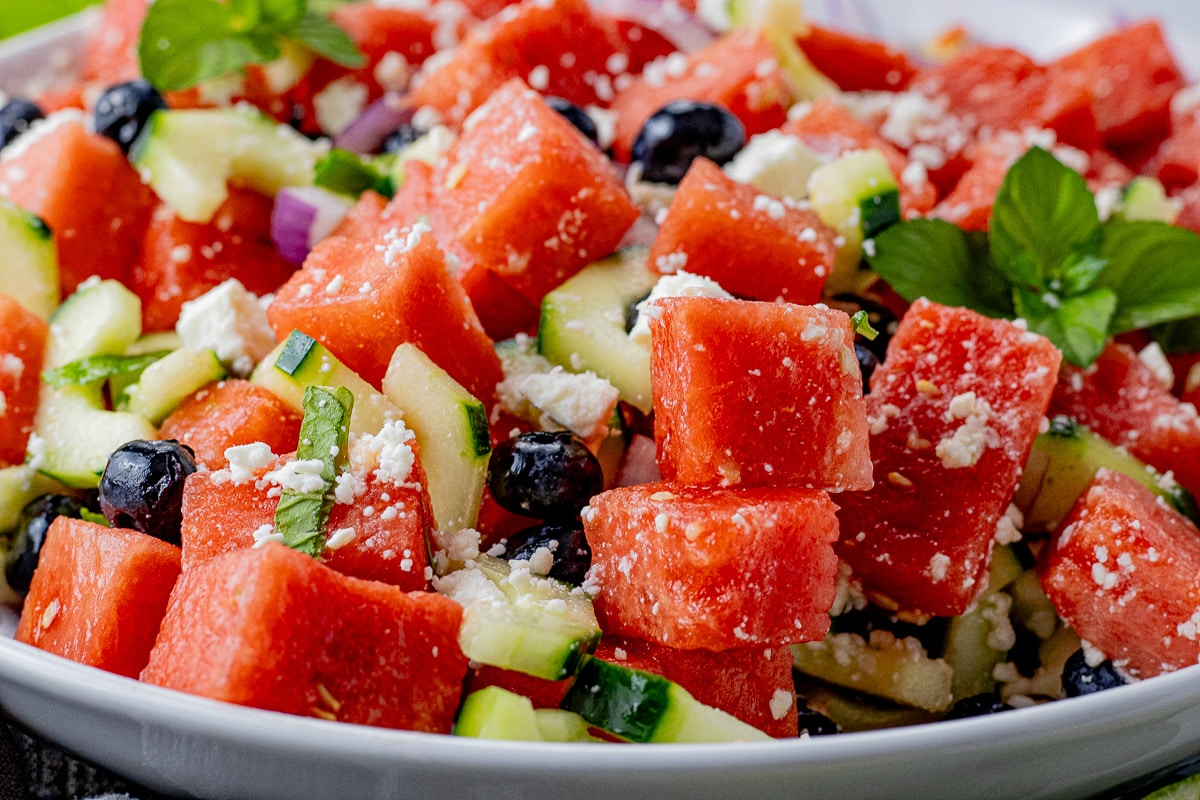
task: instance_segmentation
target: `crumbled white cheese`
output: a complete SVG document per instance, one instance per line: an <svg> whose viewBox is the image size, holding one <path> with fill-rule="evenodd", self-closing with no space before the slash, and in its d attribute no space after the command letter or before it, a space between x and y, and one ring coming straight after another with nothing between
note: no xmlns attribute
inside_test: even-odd
<svg viewBox="0 0 1200 800"><path fill-rule="evenodd" d="M415 440L415 434L407 428L402 419L388 419L377 434L364 434L358 437L350 449L349 460L353 471L361 476L371 472L379 481L403 486L409 479L417 459L411 445Z"/></svg>
<svg viewBox="0 0 1200 800"><path fill-rule="evenodd" d="M276 346L276 338L257 296L251 293L236 279L229 279L197 298L182 305L176 331L185 347L198 351L210 349L216 352L218 358L236 375L246 376L251 373L255 365Z"/></svg>
<svg viewBox="0 0 1200 800"><path fill-rule="evenodd" d="M750 185L770 195L800 199L807 196L809 176L822 162L821 158L797 137L774 130L754 136L723 170L733 180Z"/></svg>
<svg viewBox="0 0 1200 800"><path fill-rule="evenodd" d="M732 295L710 278L682 271L678 271L673 274L664 275L658 279L648 296L637 305L638 318L629 334L631 340L644 346L650 346L650 337L649 320L652 315L657 300L670 297L686 297L699 296L732 299Z"/></svg>
<svg viewBox="0 0 1200 800"><path fill-rule="evenodd" d="M522 379L517 387L520 394L550 420L584 439L588 439L605 431L617 403L619 392L610 382L590 372L570 373L557 366L548 372L531 374Z"/></svg>
<svg viewBox="0 0 1200 800"><path fill-rule="evenodd" d="M317 122L321 129L329 135L334 136L341 133L364 112L369 95L368 87L349 75L330 82L326 87L313 96L313 106Z"/></svg>
<svg viewBox="0 0 1200 800"><path fill-rule="evenodd" d="M253 479L253 473L266 468L277 458L268 444L260 442L230 447L223 452L229 464L230 482L236 485L241 485Z"/></svg>
<svg viewBox="0 0 1200 800"><path fill-rule="evenodd" d="M286 462L278 468L267 473L263 478L267 483L277 485L285 490L301 494L307 494L321 492L325 489L325 482L321 475L325 463L320 459L298 459Z"/></svg>
<svg viewBox="0 0 1200 800"><path fill-rule="evenodd" d="M976 396L974 392L966 392L951 398L948 415L952 420L963 420L962 424L950 435L938 442L935 451L945 468L950 469L974 466L979 460L995 433L987 426L993 412L987 401Z"/></svg>

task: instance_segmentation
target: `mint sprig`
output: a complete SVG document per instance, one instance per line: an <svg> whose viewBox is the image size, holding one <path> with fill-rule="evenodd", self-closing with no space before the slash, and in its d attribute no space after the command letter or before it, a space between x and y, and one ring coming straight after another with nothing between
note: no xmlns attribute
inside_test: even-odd
<svg viewBox="0 0 1200 800"><path fill-rule="evenodd" d="M1196 324L1181 321L1200 316L1200 237L1188 230L1157 222L1100 221L1095 201L1083 178L1042 149L1032 148L1008 171L995 201L988 234L968 233L944 221L920 219L896 224L876 236L868 264L908 301L921 296L942 304L964 306L994 318L1024 318L1032 330L1046 336L1063 351L1065 360L1082 367L1093 363L1111 335L1155 326L1175 340L1200 338L1183 327Z"/></svg>
<svg viewBox="0 0 1200 800"><path fill-rule="evenodd" d="M270 62L281 57L283 41L292 42L342 66L357 67L365 63L364 57L344 30L307 6L306 0L156 0L148 9L137 48L144 78L161 91L185 89L210 79L241 71L249 64Z"/></svg>

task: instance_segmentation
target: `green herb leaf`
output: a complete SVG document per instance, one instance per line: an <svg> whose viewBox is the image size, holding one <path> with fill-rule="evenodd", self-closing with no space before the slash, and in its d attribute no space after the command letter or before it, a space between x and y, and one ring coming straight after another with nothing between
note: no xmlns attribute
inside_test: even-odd
<svg viewBox="0 0 1200 800"><path fill-rule="evenodd" d="M1082 176L1062 164L1047 151L1033 147L1010 168L996 197L989 227L989 244L995 266L1015 284L1043 291L1047 289L1062 291L1065 287L1053 285L1062 282L1064 269L1078 261L1077 256L1096 254L1100 244L1101 230L1095 202Z"/></svg>
<svg viewBox="0 0 1200 800"><path fill-rule="evenodd" d="M84 386L96 384L114 377L125 376L135 377L152 364L167 355L170 351L157 351L149 354L134 356L94 356L75 361L58 368L44 371L41 376L43 381L54 388L60 388L71 385Z"/></svg>
<svg viewBox="0 0 1200 800"><path fill-rule="evenodd" d="M111 527L106 517L102 514L94 512L84 506L80 511L80 517L82 520L107 527Z"/></svg>
<svg viewBox="0 0 1200 800"><path fill-rule="evenodd" d="M1112 333L1119 333L1196 316L1200 309L1200 237L1191 231L1158 222L1113 222L1105 226L1101 255L1109 262L1096 285L1112 289L1119 296L1119 303L1112 325Z"/></svg>
<svg viewBox="0 0 1200 800"><path fill-rule="evenodd" d="M369 188L390 199L395 193L395 188L390 176L383 173L372 163L356 154L343 149L335 148L317 162L314 172L313 184L333 192L357 197Z"/></svg>
<svg viewBox="0 0 1200 800"><path fill-rule="evenodd" d="M346 66L360 66L366 61L346 32L308 7L305 0L230 0L224 3L216 0L156 0L148 9L139 40L138 51L142 74L161 91L184 89L210 79L241 71L249 64L268 62L280 58L282 40L292 40L329 59Z"/></svg>
<svg viewBox="0 0 1200 800"><path fill-rule="evenodd" d="M950 223L932 219L917 219L895 225L880 233L874 240L873 253L866 255L871 268L887 281L897 293L910 301L922 296L940 304L967 307L993 317L1012 317L1013 307L1008 281L990 262L985 241L981 236L968 234Z"/></svg>
<svg viewBox="0 0 1200 800"><path fill-rule="evenodd" d="M1064 359L1078 366L1089 366L1104 349L1111 320L1117 305L1117 295L1109 289L1095 288L1083 294L1062 298L1050 293L1039 293L1020 288L1013 291L1017 314L1026 320L1031 330L1047 337L1063 351Z"/></svg>
<svg viewBox="0 0 1200 800"><path fill-rule="evenodd" d="M1150 329L1150 334L1154 341L1158 343L1165 353L1171 354L1200 352L1200 316L1195 316L1155 326Z"/></svg>
<svg viewBox="0 0 1200 800"><path fill-rule="evenodd" d="M869 340L873 340L877 337L879 332L871 325L868 312L864 310L861 310L852 315L851 320L852 326L855 334L860 335Z"/></svg>

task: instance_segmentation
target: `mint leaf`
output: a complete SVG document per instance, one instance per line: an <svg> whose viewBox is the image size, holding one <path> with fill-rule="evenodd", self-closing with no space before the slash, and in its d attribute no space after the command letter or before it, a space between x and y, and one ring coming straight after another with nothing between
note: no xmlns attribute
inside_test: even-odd
<svg viewBox="0 0 1200 800"><path fill-rule="evenodd" d="M292 38L317 54L336 64L351 68L357 68L366 64L366 59L344 30L318 13L308 11L298 21L290 34Z"/></svg>
<svg viewBox="0 0 1200 800"><path fill-rule="evenodd" d="M998 272L989 259L985 240L980 235L970 235L950 223L933 219L916 219L894 225L875 237L872 252L866 256L870 267L886 280L898 294L910 301L922 296L944 305L969 307L991 317L1012 317L1013 307L1008 281Z"/></svg>
<svg viewBox="0 0 1200 800"><path fill-rule="evenodd" d="M1117 305L1117 295L1109 289L1097 288L1075 296L1063 298L1048 292L1044 294L1018 287L1014 292L1016 313L1027 321L1030 330L1045 336L1062 350L1064 359L1078 366L1089 366L1104 349L1112 317Z"/></svg>
<svg viewBox="0 0 1200 800"><path fill-rule="evenodd" d="M1112 327L1114 334L1200 315L1200 237L1191 231L1158 222L1111 222L1105 226L1101 254L1109 263L1096 285L1111 288L1120 298Z"/></svg>
<svg viewBox="0 0 1200 800"><path fill-rule="evenodd" d="M994 204L989 230L990 251L996 267L1014 283L1034 289L1045 290L1062 281L1064 272L1073 256L1096 254L1100 243L1101 229L1094 199L1082 176L1062 164L1048 152L1039 148L1031 148L1008 170Z"/></svg>
<svg viewBox="0 0 1200 800"><path fill-rule="evenodd" d="M167 355L170 351L157 351L152 353L135 356L117 356L107 355L90 357L71 362L59 368L44 371L41 376L42 381L55 388L61 388L72 385L85 386L96 384L114 377L123 376L135 377L152 364Z"/></svg>
<svg viewBox="0 0 1200 800"><path fill-rule="evenodd" d="M92 523L108 527L112 527L107 519L103 514L95 512L85 507L80 509L80 519Z"/></svg>
<svg viewBox="0 0 1200 800"><path fill-rule="evenodd" d="M1154 341L1158 343L1165 353L1171 354L1180 353L1195 353L1200 352L1200 315L1162 324L1152 327L1149 332Z"/></svg>
<svg viewBox="0 0 1200 800"><path fill-rule="evenodd" d="M292 40L342 65L359 67L366 61L346 32L307 7L306 0L157 0L148 7L138 45L138 54L142 73L148 81L161 91L185 89L204 81L241 71L249 64L270 62L281 57L281 42Z"/></svg>
<svg viewBox="0 0 1200 800"><path fill-rule="evenodd" d="M860 310L852 315L851 321L854 333L872 341L877 338L879 332L871 325L868 312L864 310Z"/></svg>

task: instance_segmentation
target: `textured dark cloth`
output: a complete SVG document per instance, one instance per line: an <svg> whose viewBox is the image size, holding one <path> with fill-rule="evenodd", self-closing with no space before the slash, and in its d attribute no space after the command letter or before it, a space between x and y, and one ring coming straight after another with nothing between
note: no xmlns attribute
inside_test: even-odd
<svg viewBox="0 0 1200 800"><path fill-rule="evenodd" d="M167 800L157 795L123 780L74 757L11 724L0 723L0 800L79 800L83 798L110 800Z"/></svg>

